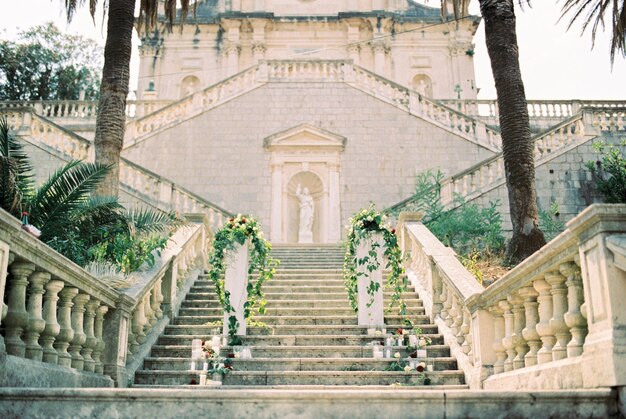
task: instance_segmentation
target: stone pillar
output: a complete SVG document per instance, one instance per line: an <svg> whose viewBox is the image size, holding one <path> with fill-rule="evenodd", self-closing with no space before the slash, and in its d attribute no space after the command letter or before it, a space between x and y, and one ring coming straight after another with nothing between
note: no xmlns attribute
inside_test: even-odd
<svg viewBox="0 0 626 419"><path fill-rule="evenodd" d="M153 307L155 303L154 299L155 295L154 287L146 293L144 297L144 307L148 321L145 328L146 335L148 335L157 321L156 313Z"/></svg>
<svg viewBox="0 0 626 419"><path fill-rule="evenodd" d="M387 76L385 71L386 65L386 51L387 47L382 39L372 41L372 47L374 55L374 72L379 75L385 77Z"/></svg>
<svg viewBox="0 0 626 419"><path fill-rule="evenodd" d="M540 336L537 332L536 327L539 320L537 297L539 295L534 288L529 286L520 289L519 294L524 300L525 316L526 323L525 327L522 331L522 337L526 340L529 347L529 351L524 358L524 364L526 367L538 364L537 363L537 354L541 346Z"/></svg>
<svg viewBox="0 0 626 419"><path fill-rule="evenodd" d="M381 233L377 233L363 239L358 245L356 249L356 259L359 260L369 256L370 251L375 251L377 260L379 264L378 268L372 271L367 270L367 263L363 265L357 265L358 279L357 278L358 301L358 325L363 326L384 326L383 299L384 284L383 279L383 271L385 264L383 257L384 253L384 241ZM373 284L378 284L378 289L368 294L368 289Z"/></svg>
<svg viewBox="0 0 626 419"><path fill-rule="evenodd" d="M146 339L146 335L144 331L144 326L147 322L147 319L145 318L144 299L140 299L135 308L132 314L132 327L131 325L132 332L137 343L137 345L131 345L131 351L135 354L140 344L144 343Z"/></svg>
<svg viewBox="0 0 626 419"><path fill-rule="evenodd" d="M78 293L78 289L73 287L67 287L59 292L60 297L59 308L58 312L60 328L60 332L54 343L54 347L57 351L58 357L58 364L65 367L71 368L72 358L67 350L74 337L74 331L72 327L71 310L74 305L72 301Z"/></svg>
<svg viewBox="0 0 626 419"><path fill-rule="evenodd" d="M494 318L494 336L493 349L495 353L496 360L494 364L493 372L496 374L504 372L504 364L507 357L503 343L502 343L505 336L505 324L502 309L498 305L490 307L490 311Z"/></svg>
<svg viewBox="0 0 626 419"><path fill-rule="evenodd" d="M581 312L581 306L584 300L581 272L578 266L574 262L563 264L559 267L560 271L567 279L566 281L568 302L568 310L564 317L565 323L570 329L572 338L567 345L567 357L580 356L583 352L583 346L587 330L587 323Z"/></svg>
<svg viewBox="0 0 626 419"><path fill-rule="evenodd" d="M567 358L567 345L571 337L568 327L564 319L564 315L567 310L567 289L565 285L566 278L556 271L547 273L545 277L547 281L551 286L551 294L553 298L553 314L550 320L550 326L556 338L556 343L552 349L553 361Z"/></svg>
<svg viewBox="0 0 626 419"><path fill-rule="evenodd" d="M104 374L109 375L115 382L117 387L126 387L128 384L126 374L126 353L127 355L129 320L131 311L134 304L134 299L122 294L116 303L115 309L110 312L104 324L103 339L106 344L104 352L104 366L103 370Z"/></svg>
<svg viewBox="0 0 626 419"><path fill-rule="evenodd" d="M260 62L265 59L265 56L267 48L265 43L257 42L252 44L253 62L256 66Z"/></svg>
<svg viewBox="0 0 626 419"><path fill-rule="evenodd" d="M87 294L79 293L74 299L74 306L72 309L72 318L71 316L72 328L74 331L74 336L71 342L69 349L72 358L71 365L74 368L80 371L84 369L84 359L81 353L82 347L86 340L86 335L83 330L84 324L84 320L85 306L91 297Z"/></svg>
<svg viewBox="0 0 626 419"><path fill-rule="evenodd" d="M244 305L247 300L248 270L249 264L249 239L243 244L235 243L234 248L225 254L225 261L227 265L225 272L225 282L224 284L225 292L230 293L230 304L233 310L231 313L224 313L223 335L228 335L229 329L229 318L234 315L239 323L236 335L241 336L246 336L246 320L244 316Z"/></svg>
<svg viewBox="0 0 626 419"><path fill-rule="evenodd" d="M285 241L283 238L283 222L282 209L283 201L282 203L283 196L282 192L283 184L282 180L283 176L283 165L279 164L272 164L271 168L272 172L271 209L271 218L270 235L272 243L280 243Z"/></svg>
<svg viewBox="0 0 626 419"><path fill-rule="evenodd" d="M360 52L361 48L359 44L353 43L352 43L347 46L348 55L349 59L353 61L354 65L359 65L360 61Z"/></svg>
<svg viewBox="0 0 626 419"><path fill-rule="evenodd" d="M106 305L102 305L97 308L94 331L97 343L94 349L92 357L93 357L95 363L94 368L94 372L101 374L103 373L103 365L101 357L105 348L105 343L103 339L103 329L104 317L110 308Z"/></svg>
<svg viewBox="0 0 626 419"><path fill-rule="evenodd" d="M327 219L328 221L328 243L339 243L341 239L340 201L340 190L339 167L338 165L329 165L329 214Z"/></svg>
<svg viewBox="0 0 626 419"><path fill-rule="evenodd" d="M504 347L507 355L507 357L504 363L504 371L506 372L514 370L514 361L516 354L513 338L514 330L514 315L512 311L513 306L506 300L499 301L499 305L503 312L505 327L505 335L502 341Z"/></svg>
<svg viewBox="0 0 626 419"><path fill-rule="evenodd" d="M92 356L93 353L98 343L95 334L95 322L96 312L101 303L96 300L90 300L85 307L86 308L84 322L84 329L86 337L81 353L84 359L84 370L90 372L95 372L95 361Z"/></svg>
<svg viewBox="0 0 626 419"><path fill-rule="evenodd" d="M59 299L58 293L64 288L64 282L59 280L51 280L46 285L46 292L44 296L43 311L43 315L46 323L40 339L43 347L43 352L42 361L56 365L58 361L58 356L57 351L53 345L60 332L61 327L57 318L57 303Z"/></svg>
<svg viewBox="0 0 626 419"><path fill-rule="evenodd" d="M164 314L171 318L175 317L174 308L176 304L178 269L178 265L175 259L169 262L169 267L164 276L162 286L163 302L162 307Z"/></svg>
<svg viewBox="0 0 626 419"><path fill-rule="evenodd" d="M552 361L552 351L554 344L556 341L550 324L550 320L553 310L552 297L550 293L551 286L543 279L538 279L533 282L533 286L539 294L538 298L537 298L539 306L539 322L536 327L537 332L542 342L542 346L537 355L538 364L544 364Z"/></svg>
<svg viewBox="0 0 626 419"><path fill-rule="evenodd" d="M4 318L5 314L8 310L4 302L5 289L6 285L6 281L8 274L8 268L10 252L9 251L9 245L1 240L0 243L0 326ZM5 348L4 338L0 335L0 355L6 352L6 346Z"/></svg>
<svg viewBox="0 0 626 419"><path fill-rule="evenodd" d="M29 315L26 309L26 290L28 283L28 277L35 269L35 265L27 262L14 262L9 268L11 275L8 282L9 288L7 306L8 304L8 311L6 317L3 322L5 326L5 341L7 354L23 357L25 356L25 344L21 337L24 330L28 325Z"/></svg>
<svg viewBox="0 0 626 419"><path fill-rule="evenodd" d="M525 309L523 303L523 299L516 293L509 295L509 301L513 307L514 325L513 330L512 339L516 354L514 361L514 369L524 368L525 363L525 356L528 351L528 347L522 333L526 323L525 314Z"/></svg>
<svg viewBox="0 0 626 419"><path fill-rule="evenodd" d="M46 322L42 316L44 285L50 280L51 276L48 272L35 272L29 277L30 287L30 295L28 301L28 307L29 319L28 326L24 334L26 346L25 354L27 358L42 362L43 354L43 350L38 341L41 334L45 328Z"/></svg>
<svg viewBox="0 0 626 419"><path fill-rule="evenodd" d="M154 289L154 298L152 307L155 313L156 319L158 320L163 318L162 303L164 300L162 293L162 283L163 279L159 279L156 283Z"/></svg>

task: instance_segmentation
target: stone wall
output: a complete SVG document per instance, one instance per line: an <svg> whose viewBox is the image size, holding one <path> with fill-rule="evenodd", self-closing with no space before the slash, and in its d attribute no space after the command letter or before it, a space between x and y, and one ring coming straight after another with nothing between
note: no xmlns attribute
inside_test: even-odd
<svg viewBox="0 0 626 419"><path fill-rule="evenodd" d="M305 123L323 129L347 139L340 170L341 221L343 226L351 214L373 201L382 209L413 193L416 173L425 169L441 167L447 174L453 174L492 156L492 152L411 115L396 107L383 102L342 83L271 83L161 133L124 151L126 158L157 173L231 211L253 213L261 219L266 229L269 225L271 184L270 153L263 148L264 138Z"/></svg>

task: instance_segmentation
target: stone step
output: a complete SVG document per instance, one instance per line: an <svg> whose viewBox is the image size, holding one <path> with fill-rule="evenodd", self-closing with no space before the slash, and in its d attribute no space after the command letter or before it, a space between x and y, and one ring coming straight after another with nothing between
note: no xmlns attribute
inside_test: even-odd
<svg viewBox="0 0 626 419"><path fill-rule="evenodd" d="M224 377L223 382L224 386L233 385L389 385L396 384L416 386L424 385L424 375L414 372L360 371L232 371ZM135 373L135 383L140 384L182 385L189 384L194 380L198 382L199 372L177 371L152 371L140 370ZM451 370L453 371L433 371L426 374L433 385L457 385L464 384L464 376L462 371Z"/></svg>
<svg viewBox="0 0 626 419"><path fill-rule="evenodd" d="M242 339L245 345L256 346L305 346L362 345L375 341L379 341L379 339L371 336L363 335L304 335L260 335L246 336ZM209 340L213 334L181 335L172 335L166 334L159 337L157 343L160 345L190 345L193 339ZM432 344L443 344L443 336L436 334L431 335L423 335L431 338ZM398 346L396 351L401 351L405 350L405 346ZM380 338L381 343L383 338Z"/></svg>
<svg viewBox="0 0 626 419"><path fill-rule="evenodd" d="M337 291L329 292L324 291L308 292L309 290L302 292L293 289L293 287L284 287L289 289L289 291L275 292L273 288L269 291L264 292L266 299L271 300L315 300L319 299L332 300L347 300L347 292L344 288ZM192 287L192 291L188 295L188 299L207 299L216 298L214 287ZM419 299L415 292L405 292L400 295L406 301L414 299ZM392 296L393 292L383 292L384 297L388 298ZM263 287L264 290L268 289L269 285Z"/></svg>
<svg viewBox="0 0 626 419"><path fill-rule="evenodd" d="M234 371L356 371L385 371L395 359L353 358L254 358L252 359L232 359ZM191 371L191 358L159 357L149 357L144 360L144 370L157 371ZM434 371L457 370L456 359L452 357L441 358L423 358L418 360L432 366ZM198 364L197 369L203 367Z"/></svg>
<svg viewBox="0 0 626 419"><path fill-rule="evenodd" d="M352 311L352 315L290 315L292 316L257 315L253 318L257 321L271 325L279 324L282 325L357 325L357 316ZM223 320L223 315L206 315L202 316L196 315L181 315L174 320L175 324L180 325L200 325L212 322ZM405 316L416 325L429 324L431 319L426 315L413 315ZM403 317L395 315L386 315L385 320L386 324L397 324L402 322Z"/></svg>
<svg viewBox="0 0 626 419"><path fill-rule="evenodd" d="M247 327L248 335L269 335L273 334L280 335L287 335L298 334L303 335L307 334L320 335L345 335L349 334L358 335L367 335L367 326L349 325L274 325L266 327ZM187 334L196 335L208 335L221 334L222 326L194 325L170 325L165 328L165 334L170 335L183 335ZM424 334L437 334L438 330L437 326L433 324L419 326ZM387 332L393 331L403 326L399 325L387 325Z"/></svg>
<svg viewBox="0 0 626 419"><path fill-rule="evenodd" d="M284 308L294 308L298 307L305 308L338 308L343 309L349 306L349 301L346 295L343 299L303 300L291 300L275 299L266 296L267 304L267 309ZM191 299L183 301L181 305L182 308L212 308L221 307L221 306L215 295L213 299ZM414 309L423 308L421 300L415 298L403 300L408 308L412 310ZM389 304L392 298L384 298L385 304Z"/></svg>
<svg viewBox="0 0 626 419"><path fill-rule="evenodd" d="M346 303L345 308L339 307L307 307L293 308L273 307L267 314L275 317L288 316L312 316L316 315L341 316L348 316L352 314L356 317L355 313ZM182 308L178 311L180 316L218 316L223 314L223 309L219 307L217 308ZM411 310L411 315L421 315L425 313L424 307L416 307Z"/></svg>

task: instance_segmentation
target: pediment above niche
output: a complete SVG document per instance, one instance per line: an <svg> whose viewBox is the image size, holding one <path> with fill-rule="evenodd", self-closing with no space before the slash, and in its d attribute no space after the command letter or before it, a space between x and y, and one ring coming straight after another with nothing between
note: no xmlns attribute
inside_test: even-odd
<svg viewBox="0 0 626 419"><path fill-rule="evenodd" d="M302 149L341 152L345 150L346 138L342 136L320 128L307 124L303 124L272 135L264 139L264 148L270 151Z"/></svg>

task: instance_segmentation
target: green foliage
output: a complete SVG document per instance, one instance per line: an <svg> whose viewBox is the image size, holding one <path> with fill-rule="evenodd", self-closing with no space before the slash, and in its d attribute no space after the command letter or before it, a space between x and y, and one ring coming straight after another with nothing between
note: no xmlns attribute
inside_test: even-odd
<svg viewBox="0 0 626 419"><path fill-rule="evenodd" d="M18 37L18 41L0 40L0 100L78 100L82 91L86 100L91 100L97 98L100 84L103 53L102 49L95 41L76 35L63 34L53 23L49 22L21 32Z"/></svg>
<svg viewBox="0 0 626 419"><path fill-rule="evenodd" d="M605 142L595 142L593 146L596 152L600 154L600 160L593 162L587 162L586 166L595 176L597 189L603 194L607 203L626 203L626 159L624 155L624 147L626 147L626 140L622 140L619 147L611 144L607 145Z"/></svg>
<svg viewBox="0 0 626 419"><path fill-rule="evenodd" d="M559 234L564 231L565 227L565 223L558 219L560 212L560 208L557 202L553 202L551 205L549 210L539 209L539 228L544 234L546 241L549 241L556 237Z"/></svg>
<svg viewBox="0 0 626 419"><path fill-rule="evenodd" d="M357 270L358 266L364 266L369 273L378 269L383 261L378 261L378 243L373 243L368 254L359 260L356 256L357 245L366 240L370 240L373 234L382 234L384 243L384 256L387 262L385 268L392 269L386 281L386 287L393 290L391 300L386 312L391 311L395 303L399 303L399 314L403 316L406 314L406 305L401 298L401 294L407 290L408 286L402 262L402 253L399 247L395 230L384 224L386 217L381 213L376 211L372 204L368 209L363 209L351 218L347 239L345 244L346 252L344 258L343 275L351 306L355 312L358 311L357 292L358 278L366 274ZM366 290L371 297L368 307L373 303L375 293L379 290L380 284L371 281Z"/></svg>
<svg viewBox="0 0 626 419"><path fill-rule="evenodd" d="M24 194L29 194L31 191L33 169L24 150L22 145L15 137L10 134L8 123L4 116L0 120L0 206L8 212L19 218L23 210L22 206Z"/></svg>
<svg viewBox="0 0 626 419"><path fill-rule="evenodd" d="M480 260L480 253L475 252L466 256L461 256L460 260L464 267L476 278L478 282L482 285L484 281L484 277L483 273L479 267L478 264Z"/></svg>
<svg viewBox="0 0 626 419"><path fill-rule="evenodd" d="M263 284L272 278L279 263L278 261L270 256L271 245L264 237L257 220L249 216L239 214L232 218L216 233L213 243L213 248L209 256L209 263L211 267L208 274L209 278L216 286L216 293L225 313L233 313L234 309L231 304L229 292L225 290L224 277L228 253L232 251L236 244L244 245L250 238L251 246L249 258L247 297L244 307L244 319L252 318L254 310L260 314L266 314L266 302L262 288ZM235 315L229 315L229 341L238 343L240 339L236 334L238 323ZM255 282L253 274L258 271L258 276Z"/></svg>

